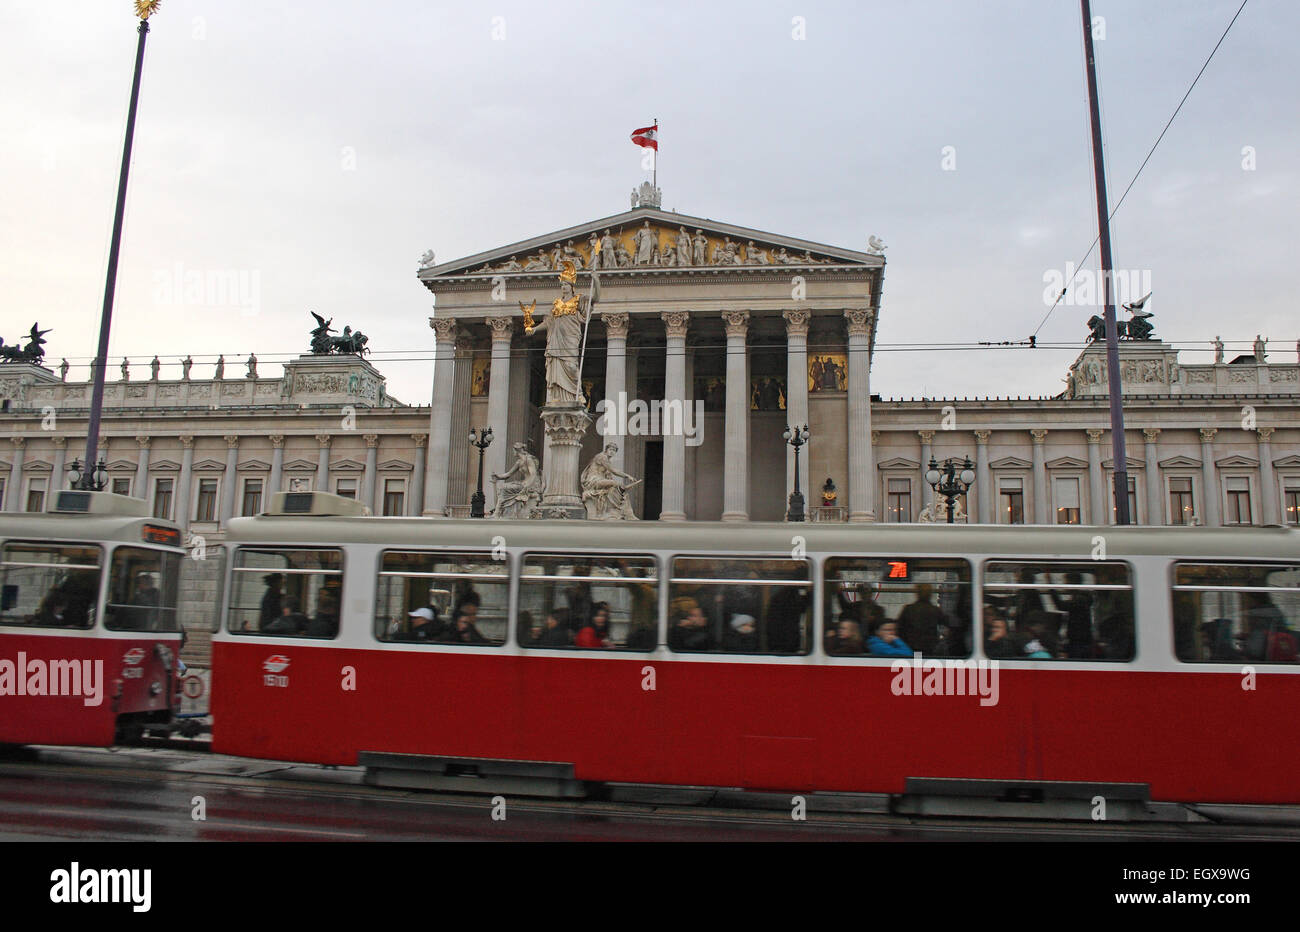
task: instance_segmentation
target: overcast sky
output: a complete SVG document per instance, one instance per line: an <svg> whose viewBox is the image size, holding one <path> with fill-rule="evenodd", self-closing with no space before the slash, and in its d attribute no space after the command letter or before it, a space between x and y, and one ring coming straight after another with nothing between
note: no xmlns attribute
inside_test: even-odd
<svg viewBox="0 0 1300 932"><path fill-rule="evenodd" d="M431 297L414 276L426 248L445 261L622 211L644 173L629 131L659 118L665 208L859 250L874 233L889 247L872 390L886 396L1053 395L1077 348L914 354L894 344L1025 339L1047 314L1045 275L1081 258L1097 233L1079 8L1073 0L998 2L484 3L164 0L148 39L110 351L113 378L124 354L143 370L156 352L166 364L192 353L204 378L216 353L280 361L307 349L310 309L365 331L394 396L427 404L432 375ZM1292 292L1300 200L1300 66L1294 53L1300 3L1251 0L1115 219L1115 266L1149 276L1157 334L1182 345L1270 337L1271 361L1295 362L1300 322ZM0 336L14 343L35 319L50 329L48 354L85 366L95 349L136 37L130 0L64 0L56 4L6 2L0 9L0 120L7 141L0 149ZM1105 30L1097 45L1112 208L1238 6L1240 0L1096 0ZM1095 307L1060 305L1038 334L1045 343L1080 343ZM174 293L186 273L237 272L246 287L242 296Z"/></svg>

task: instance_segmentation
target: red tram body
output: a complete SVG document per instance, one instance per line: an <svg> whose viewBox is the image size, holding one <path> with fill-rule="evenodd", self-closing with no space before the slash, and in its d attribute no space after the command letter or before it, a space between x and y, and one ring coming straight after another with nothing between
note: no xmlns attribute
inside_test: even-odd
<svg viewBox="0 0 1300 932"><path fill-rule="evenodd" d="M181 637L177 616L178 577L183 558L177 526L149 517L146 502L103 493L62 491L47 513L0 515L0 744L114 745L149 726L166 727L179 703L178 665Z"/></svg>
<svg viewBox="0 0 1300 932"><path fill-rule="evenodd" d="M1224 614L1234 605L1274 604L1286 622L1267 642L1300 628L1300 533L1283 529L736 525L715 524L611 526L560 522L457 521L304 515L235 519L230 525L224 624L214 637L213 750L249 757L348 765L367 752L571 765L576 780L902 794L909 777L1147 785L1152 800L1300 804L1299 665L1285 655L1246 664L1210 644L1214 632L1247 630ZM833 655L826 638L841 590L911 598L925 585L938 591L959 634L964 613L977 632L969 667L986 660L995 604L1069 604L1061 593L1111 605L1110 657L1020 656L984 668L997 694L902 694L901 674L920 685L917 671L888 657ZM583 650L522 644L525 604L556 614L563 580L595 574L601 563L625 574L628 561L642 560L643 573L617 579L652 596L654 638L644 649ZM781 597L773 587L755 601L752 589L785 585L803 602L801 647L794 653L673 650L672 614L690 615L708 596L700 580L720 591L719 605L735 591L768 614ZM427 591L432 604L460 585L459 578L486 594L474 607L482 625L493 585L502 592L499 645L386 640ZM337 611L337 629L309 636L268 633L257 629L257 584L278 591L295 592ZM879 564L909 572L918 580L927 572L935 583L863 583ZM1113 573L1088 572L1101 534ZM692 577L691 559L722 554ZM737 611L730 622L740 632L753 617ZM764 566L793 577L785 583L762 574ZM594 588L619 595L612 582Z"/></svg>

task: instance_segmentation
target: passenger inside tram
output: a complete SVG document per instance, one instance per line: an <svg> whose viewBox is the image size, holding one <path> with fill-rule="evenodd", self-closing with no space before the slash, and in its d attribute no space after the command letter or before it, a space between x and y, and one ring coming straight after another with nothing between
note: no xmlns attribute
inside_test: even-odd
<svg viewBox="0 0 1300 932"><path fill-rule="evenodd" d="M825 641L825 649L828 654L839 656L862 656L865 650L865 645L861 636L859 623L855 620L841 616L840 620L833 630L828 631Z"/></svg>
<svg viewBox="0 0 1300 932"><path fill-rule="evenodd" d="M912 657L914 653L911 647L898 636L896 623L886 620L875 624L870 638L867 643L867 649L872 656L895 657Z"/></svg>
<svg viewBox="0 0 1300 932"><path fill-rule="evenodd" d="M967 657L971 650L970 566L966 561L943 558L894 559L845 557L829 559L824 567L826 630L833 633L827 640L827 651L840 655L855 653L853 637L840 634L839 622L848 621L855 623L859 637L875 638L877 651L863 645L869 655L900 656L900 649L878 635L884 624L891 623L893 636L906 647L908 657L916 651L927 657Z"/></svg>
<svg viewBox="0 0 1300 932"><path fill-rule="evenodd" d="M609 648L615 646L610 629L610 610L608 604L602 601L593 604L592 609L591 621L579 631L575 639L575 646L586 648Z"/></svg>
<svg viewBox="0 0 1300 932"><path fill-rule="evenodd" d="M694 652L711 650L714 642L703 610L695 599L682 597L675 600L670 607L672 619L669 641L670 649L681 652Z"/></svg>

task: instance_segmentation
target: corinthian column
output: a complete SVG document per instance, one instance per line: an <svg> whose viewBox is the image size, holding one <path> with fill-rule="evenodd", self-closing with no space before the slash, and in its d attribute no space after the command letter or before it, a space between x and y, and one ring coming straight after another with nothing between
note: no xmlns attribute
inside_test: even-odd
<svg viewBox="0 0 1300 932"><path fill-rule="evenodd" d="M783 312L787 333L787 423L792 427L805 425L808 421L808 388L807 337L811 313L803 308ZM808 476L811 470L811 442L816 437L811 437L798 454L804 458L800 473L800 488L805 504L805 517L808 499ZM786 496L793 490L795 469L795 447L786 443L787 479L785 484Z"/></svg>
<svg viewBox="0 0 1300 932"><path fill-rule="evenodd" d="M625 469L626 455L626 441L621 431L627 426L621 417L630 399L627 392L626 363L627 338L629 331L629 314L622 312L610 312L599 315L605 326L607 342L605 390L605 435L602 439L602 445L611 440L617 443L619 449L613 458L613 465L620 470Z"/></svg>
<svg viewBox="0 0 1300 932"><path fill-rule="evenodd" d="M365 434L364 439L366 446L366 457L362 484L361 501L376 514L382 514L382 507L377 507L375 501L377 469L377 450L380 438L378 434Z"/></svg>
<svg viewBox="0 0 1300 932"><path fill-rule="evenodd" d="M724 509L721 517L723 521L748 521L748 419L749 397L747 372L747 330L750 316L748 311L722 311L726 332L726 356L724 458Z"/></svg>
<svg viewBox="0 0 1300 932"><path fill-rule="evenodd" d="M872 325L872 311L865 309L846 309L848 366L847 431L849 481L848 493L849 520L855 522L874 521L876 517L874 505L874 453L872 445L870 385L870 329Z"/></svg>
<svg viewBox="0 0 1300 932"><path fill-rule="evenodd" d="M1221 522L1219 504L1220 498L1214 454L1213 441L1218 429L1210 428L1200 428L1203 481L1202 523L1206 526L1219 526Z"/></svg>
<svg viewBox="0 0 1300 932"><path fill-rule="evenodd" d="M1104 430L1098 429L1086 429L1088 448L1090 512L1092 524L1098 526L1107 524L1105 513L1106 494L1100 452L1100 445ZM1116 495L1125 495L1127 491L1116 489ZM1137 515L1131 515L1132 523L1137 524Z"/></svg>
<svg viewBox="0 0 1300 932"><path fill-rule="evenodd" d="M1165 524L1164 515L1164 496L1160 477L1157 444L1157 438L1161 431L1157 428L1145 428L1143 432L1144 438L1145 478L1147 506L1147 524L1158 526Z"/></svg>
<svg viewBox="0 0 1300 932"><path fill-rule="evenodd" d="M221 501L220 521L223 527L235 513L237 475L237 465L239 446L239 435L226 435L225 439L228 445L223 482L224 489Z"/></svg>
<svg viewBox="0 0 1300 932"><path fill-rule="evenodd" d="M415 446L415 460L412 478L404 506L405 516L417 516L422 514L425 477L425 471L427 434L413 434L409 435Z"/></svg>
<svg viewBox="0 0 1300 932"><path fill-rule="evenodd" d="M1282 524L1282 519L1279 504L1278 488L1272 463L1270 437L1276 428L1268 427L1257 429L1261 487L1261 500L1264 524Z"/></svg>
<svg viewBox="0 0 1300 932"><path fill-rule="evenodd" d="M1034 511L1033 524L1050 524L1049 515L1048 494L1044 444L1048 433L1047 429L1031 429L1032 447L1032 474Z"/></svg>
<svg viewBox="0 0 1300 932"><path fill-rule="evenodd" d="M3 510L14 512L21 511L25 506L22 500L22 485L23 463L25 452L25 437L11 437L13 456L8 483L6 484L5 499ZM93 464L88 464L86 469L93 469Z"/></svg>
<svg viewBox="0 0 1300 932"><path fill-rule="evenodd" d="M993 504L994 496L991 472L989 464L988 445L992 430L976 430L974 433L976 441L977 507L978 521L982 524L993 523Z"/></svg>
<svg viewBox="0 0 1300 932"><path fill-rule="evenodd" d="M179 439L182 446L182 464L176 492L176 500L174 520L180 527L183 533L188 530L190 523L190 507L194 452L194 437L190 435L181 435Z"/></svg>
<svg viewBox="0 0 1300 932"><path fill-rule="evenodd" d="M494 442L486 449L484 467L487 476L504 472L508 445L508 425L510 394L510 357L514 323L511 317L489 317L484 320L491 332L491 362L488 407L488 426L492 429ZM485 481L484 492L489 513L495 506L495 485Z"/></svg>
<svg viewBox="0 0 1300 932"><path fill-rule="evenodd" d="M932 443L935 434L935 430L922 430L917 432L920 442L920 458L922 477L921 488L923 508L928 509L932 506L934 495L934 489L925 479L924 475L929 467L929 463L933 455Z"/></svg>
<svg viewBox="0 0 1300 932"><path fill-rule="evenodd" d="M423 515L443 517L447 502L448 482L450 462L450 436L452 412L452 395L454 386L455 346L457 327L455 317L429 318L429 325L435 331L436 343L434 373L429 432L429 450L425 481Z"/></svg>
<svg viewBox="0 0 1300 932"><path fill-rule="evenodd" d="M686 336L689 325L689 313L684 311L668 311L660 314L666 330L665 365L665 411L674 408L683 415L686 402ZM672 433L665 433L663 440L663 480L661 520L685 520L685 438L681 423L677 423Z"/></svg>
<svg viewBox="0 0 1300 932"><path fill-rule="evenodd" d="M148 500L147 482L149 466L151 438L146 435L139 435L135 437L139 450L137 468L134 483L134 497Z"/></svg>
<svg viewBox="0 0 1300 932"><path fill-rule="evenodd" d="M271 496L281 491L284 451L284 434L271 434L269 438L273 446L271 467L269 476L265 502L265 507L270 508Z"/></svg>
<svg viewBox="0 0 1300 932"><path fill-rule="evenodd" d="M319 445L316 485L316 491L329 492L329 465L330 447L332 440L332 436L328 434L319 434L314 436Z"/></svg>

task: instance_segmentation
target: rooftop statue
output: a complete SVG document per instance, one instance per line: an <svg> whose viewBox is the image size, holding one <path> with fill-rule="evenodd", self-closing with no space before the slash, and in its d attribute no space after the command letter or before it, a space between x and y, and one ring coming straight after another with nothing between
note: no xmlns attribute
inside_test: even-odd
<svg viewBox="0 0 1300 932"><path fill-rule="evenodd" d="M342 336L330 336L334 332L331 326L332 318L328 321L314 312L310 312L317 322L317 327L311 331L311 351L312 355L349 354L361 356L370 351L365 347L369 338L360 331L353 332L350 326L345 327Z"/></svg>
<svg viewBox="0 0 1300 932"><path fill-rule="evenodd" d="M6 345L0 337L0 362L12 362L40 364L44 358L44 337L50 330L39 330L39 325L34 323L29 331L27 344L22 347L15 345Z"/></svg>

